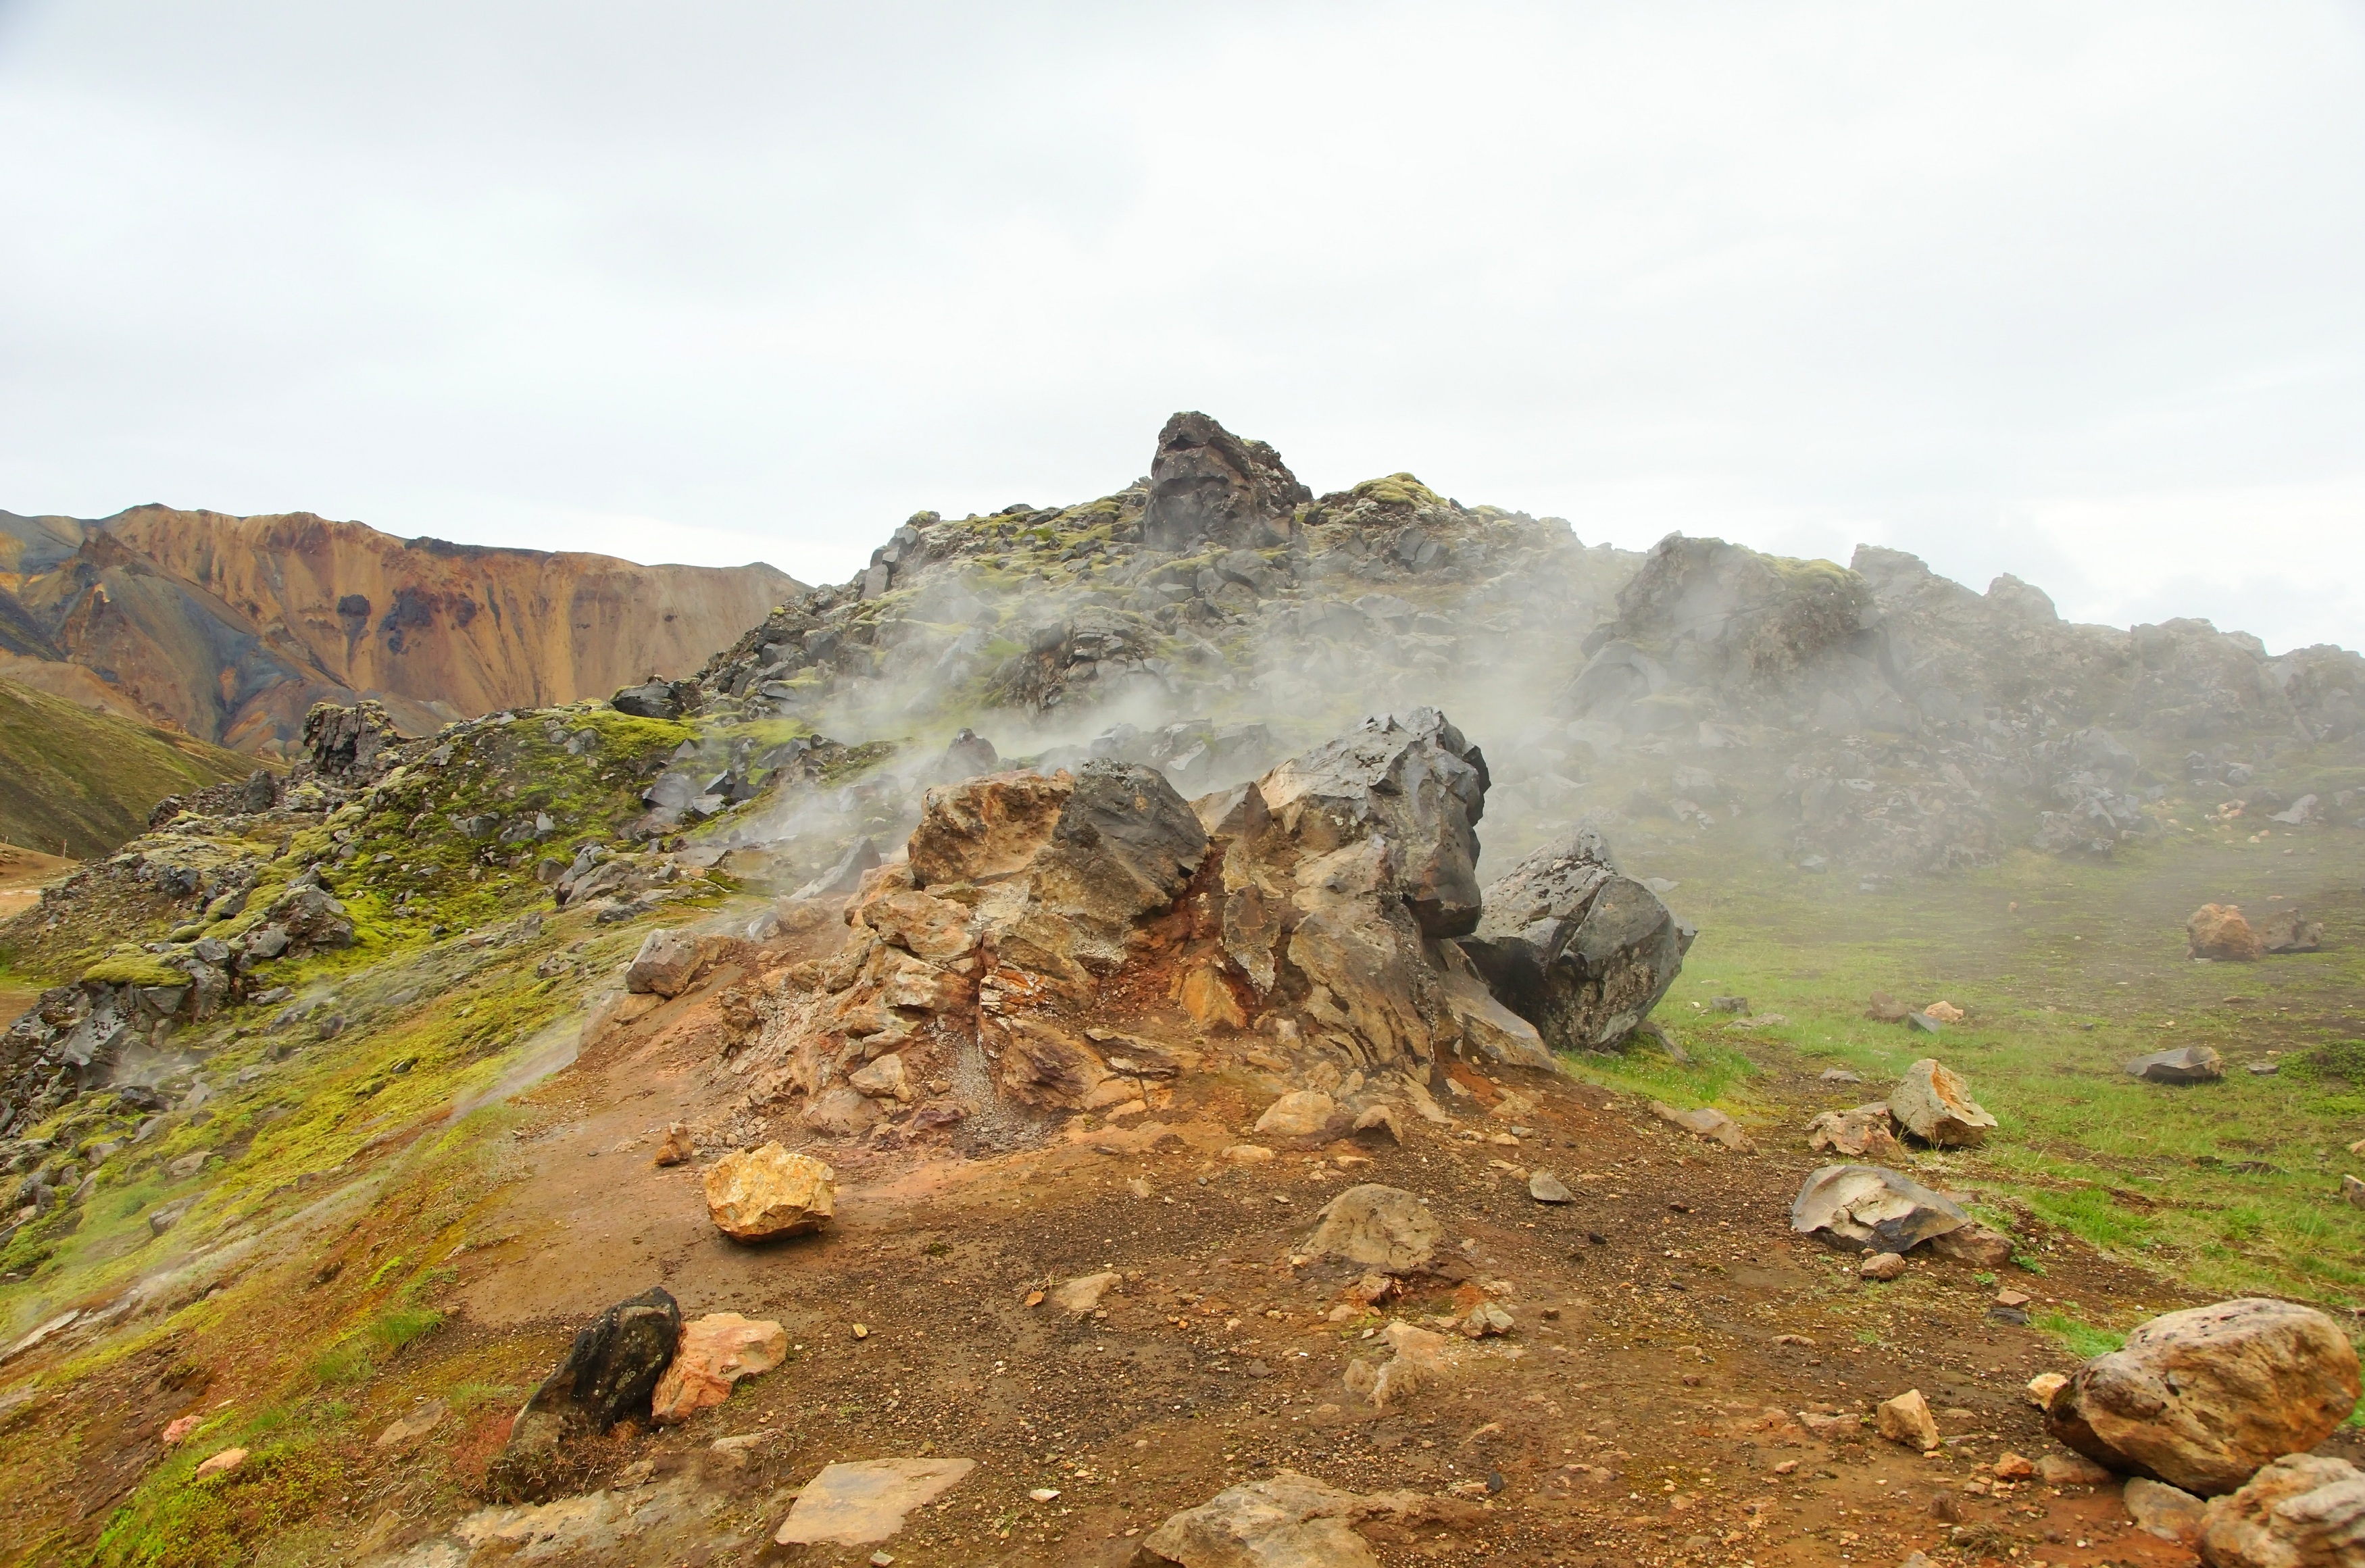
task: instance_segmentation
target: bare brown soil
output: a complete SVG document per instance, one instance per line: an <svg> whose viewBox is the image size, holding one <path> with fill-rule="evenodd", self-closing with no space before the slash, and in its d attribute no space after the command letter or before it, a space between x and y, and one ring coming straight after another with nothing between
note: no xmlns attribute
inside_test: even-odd
<svg viewBox="0 0 2365 1568"><path fill-rule="evenodd" d="M506 1178L470 1219L440 1303L453 1316L358 1394L331 1518L291 1521L276 1561L355 1562L441 1531L471 1508L517 1402L599 1307L661 1282L690 1315L723 1309L781 1320L794 1347L790 1362L678 1429L623 1429L577 1453L583 1488L686 1489L707 1507L696 1543L622 1540L583 1562L858 1563L871 1550L769 1546L796 1487L830 1461L930 1454L974 1458L980 1468L887 1546L900 1564L1121 1564L1157 1521L1239 1481L1287 1467L1357 1491L1458 1492L1484 1506L1473 1527L1371 1529L1386 1562L1891 1564L1919 1547L1951 1562L2185 1564L2191 1554L2133 1529L2111 1490L1990 1484L1997 1455L2052 1451L2022 1385L2072 1359L2038 1332L1989 1317L1993 1289L1959 1264L1926 1260L1887 1286L1788 1232L1788 1203L1812 1160L1799 1138L1769 1129L1775 1152L1737 1156L1664 1126L1633 1103L1563 1080L1455 1069L1455 1131L1424 1126L1234 1165L1224 1160L1270 1092L1245 1077L1186 1078L1165 1106L1031 1150L982 1159L834 1149L843 1199L824 1234L755 1248L724 1240L707 1219L695 1164L664 1170L649 1158L667 1124L720 1115L733 1093L719 995L745 978L734 963L684 997L598 1035L576 1064L523 1096ZM1347 1391L1341 1374L1387 1316L1332 1312L1355 1271L1307 1260L1299 1249L1329 1196L1368 1180L1421 1193L1448 1226L1447 1262L1383 1312L1418 1322L1497 1299L1517 1331L1469 1346L1454 1378L1385 1413ZM87 1380L77 1396L81 1462L22 1495L72 1535L86 1536L157 1459L165 1421L239 1397L240 1328L193 1344L155 1346ZM2093 1319L2186 1304L2170 1286L2054 1238L2044 1276L2007 1269L2005 1282ZM1857 1430L1810 1437L1797 1413L1857 1413L1911 1386L1926 1394L1949 1441L1928 1459ZM377 1450L370 1438L424 1397L484 1387L424 1443ZM1124 1275L1095 1314L1072 1319L1037 1293L1101 1269ZM362 1213L319 1277L364 1269L396 1215ZM1564 1208L1534 1204L1520 1172L1558 1171L1579 1196ZM0 1432L55 1429L36 1385ZM1766 1083L1768 1096L1808 1106L1821 1089L1803 1074ZM736 1433L765 1436L738 1455L709 1446Z"/></svg>

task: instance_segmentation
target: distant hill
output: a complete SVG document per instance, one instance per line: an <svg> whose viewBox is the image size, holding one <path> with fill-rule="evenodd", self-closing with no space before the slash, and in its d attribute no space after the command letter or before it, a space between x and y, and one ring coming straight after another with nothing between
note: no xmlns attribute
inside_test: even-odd
<svg viewBox="0 0 2365 1568"><path fill-rule="evenodd" d="M682 675L801 588L791 577L762 563L729 568L639 565L603 555L463 546L432 539L401 540L362 525L302 513L246 517L142 505L97 521L0 512L0 677L113 711L135 713L252 756L287 756L314 701L376 697L412 732L508 708L545 706L608 693L653 673Z"/></svg>
<svg viewBox="0 0 2365 1568"><path fill-rule="evenodd" d="M150 809L165 797L249 774L254 760L176 732L87 710L70 700L0 679L0 841L25 848L78 859L105 854L145 829Z"/></svg>

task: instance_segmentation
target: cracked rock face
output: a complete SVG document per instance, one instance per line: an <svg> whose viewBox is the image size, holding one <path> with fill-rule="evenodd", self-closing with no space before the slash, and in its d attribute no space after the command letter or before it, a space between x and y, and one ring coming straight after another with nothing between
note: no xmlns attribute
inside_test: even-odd
<svg viewBox="0 0 2365 1568"><path fill-rule="evenodd" d="M1152 467L1149 497L1143 520L1143 542L1153 550L1183 553L1215 543L1251 549L1287 543L1295 508L1312 499L1311 491L1295 477L1273 448L1262 442L1244 441L1205 414L1181 411L1171 418L1160 433Z"/></svg>

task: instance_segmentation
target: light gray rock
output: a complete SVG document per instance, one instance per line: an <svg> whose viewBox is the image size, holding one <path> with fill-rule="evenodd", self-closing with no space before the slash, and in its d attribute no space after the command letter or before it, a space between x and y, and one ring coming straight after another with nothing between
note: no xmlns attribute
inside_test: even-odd
<svg viewBox="0 0 2365 1568"><path fill-rule="evenodd" d="M1205 1504L1173 1515L1145 1538L1134 1561L1138 1565L1175 1564L1182 1568L1379 1568L1379 1560L1349 1523L1362 1503L1361 1498L1286 1469L1271 1477L1228 1488Z"/></svg>
<svg viewBox="0 0 2365 1568"><path fill-rule="evenodd" d="M1317 1256L1334 1257L1393 1274L1417 1271L1431 1262L1442 1226L1424 1202L1408 1192L1377 1183L1363 1183L1340 1193L1317 1213L1318 1224L1306 1249Z"/></svg>
<svg viewBox="0 0 2365 1568"><path fill-rule="evenodd" d="M2126 1062L2124 1070L2129 1075L2155 1083L2183 1085L2220 1081L2224 1073L2224 1061L2220 1052L2205 1045L2146 1054Z"/></svg>
<svg viewBox="0 0 2365 1568"><path fill-rule="evenodd" d="M1832 1165L1810 1172L1794 1202L1791 1217L1793 1230L1843 1249L1903 1252L1973 1222L1957 1204L1894 1170L1869 1165Z"/></svg>
<svg viewBox="0 0 2365 1568"><path fill-rule="evenodd" d="M692 984L700 963L700 942L689 933L656 929L649 933L626 972L627 991L671 998L678 996Z"/></svg>
<svg viewBox="0 0 2365 1568"><path fill-rule="evenodd" d="M828 1464L804 1486L773 1540L782 1545L827 1543L862 1546L888 1540L901 1531L910 1512L943 1495L975 1469L976 1461L955 1458L876 1460Z"/></svg>

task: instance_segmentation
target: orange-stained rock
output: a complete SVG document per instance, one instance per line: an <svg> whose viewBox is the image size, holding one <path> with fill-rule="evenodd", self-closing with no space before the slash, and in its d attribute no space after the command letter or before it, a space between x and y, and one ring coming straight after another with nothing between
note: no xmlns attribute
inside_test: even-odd
<svg viewBox="0 0 2365 1568"><path fill-rule="evenodd" d="M991 881L1027 868L1050 838L1075 785L1065 771L1048 777L1025 772L993 774L928 790L922 819L908 843L911 875L918 886Z"/></svg>
<svg viewBox="0 0 2365 1568"><path fill-rule="evenodd" d="M776 1142L757 1148L728 1153L704 1173L704 1189L710 1213L718 1228L736 1240L753 1241L817 1230L833 1216L835 1194L834 1172L826 1163L803 1154L792 1154Z"/></svg>
<svg viewBox="0 0 2365 1568"><path fill-rule="evenodd" d="M2055 1439L2119 1472L2147 1475L2203 1497L2233 1492L2270 1462L2321 1443L2349 1415L2359 1395L2359 1358L2337 1323L2312 1308L2277 1300L2244 1298L2157 1316L2133 1329L2121 1350L2087 1361L2048 1404L2045 1422Z"/></svg>
<svg viewBox="0 0 2365 1568"><path fill-rule="evenodd" d="M653 1396L653 1419L658 1425L679 1423L700 1409L723 1404L736 1380L773 1370L785 1359L788 1344L783 1326L775 1321L751 1319L735 1313L710 1314L684 1325L677 1354L658 1382Z"/></svg>
<svg viewBox="0 0 2365 1568"><path fill-rule="evenodd" d="M2255 960L2262 955L2261 943L2237 905L2209 903L2195 911L2187 920L2190 954L2194 958L2243 961Z"/></svg>
<svg viewBox="0 0 2365 1568"><path fill-rule="evenodd" d="M1247 1021L1244 1012L1216 965L1200 963L1183 971L1178 984L1178 1000L1200 1028L1244 1028Z"/></svg>

